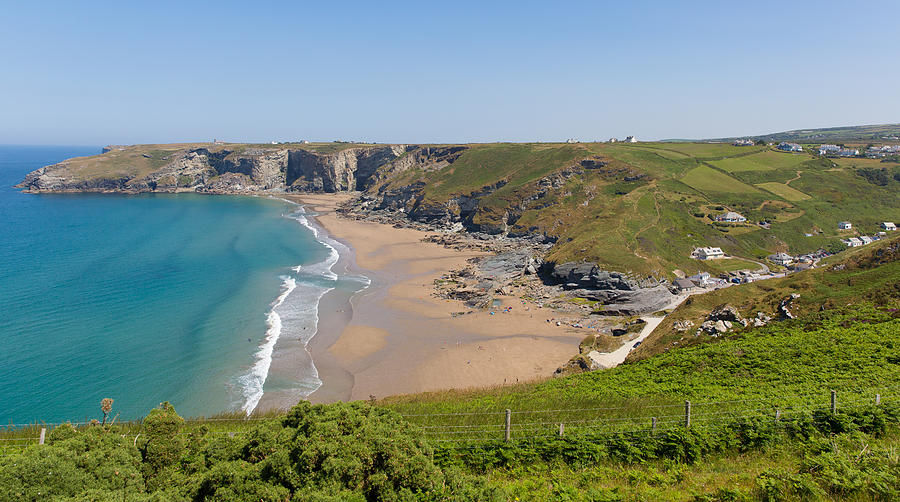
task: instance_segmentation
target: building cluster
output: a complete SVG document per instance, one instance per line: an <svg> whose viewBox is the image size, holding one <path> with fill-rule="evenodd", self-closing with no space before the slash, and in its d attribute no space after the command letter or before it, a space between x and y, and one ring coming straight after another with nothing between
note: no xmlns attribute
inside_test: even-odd
<svg viewBox="0 0 900 502"><path fill-rule="evenodd" d="M777 145L777 149L784 151L791 152L802 152L803 150L802 146L796 143L782 142Z"/></svg>
<svg viewBox="0 0 900 502"><path fill-rule="evenodd" d="M754 140L748 139L738 139L733 142L733 146L754 146L755 144Z"/></svg>
<svg viewBox="0 0 900 502"><path fill-rule="evenodd" d="M818 149L819 155L834 157L854 157L859 155L859 149L845 148L832 144L821 144Z"/></svg>
<svg viewBox="0 0 900 502"><path fill-rule="evenodd" d="M846 239L842 239L842 242L848 247L858 247L870 244L886 237L888 232L892 232L898 230L894 222L883 222L879 225L883 230L871 236L867 235L850 237ZM839 222L839 229L845 230L853 227L849 222Z"/></svg>
<svg viewBox="0 0 900 502"><path fill-rule="evenodd" d="M884 158L890 156L896 155L900 155L900 145L886 145L878 147L870 147L865 151L865 156L869 158Z"/></svg>

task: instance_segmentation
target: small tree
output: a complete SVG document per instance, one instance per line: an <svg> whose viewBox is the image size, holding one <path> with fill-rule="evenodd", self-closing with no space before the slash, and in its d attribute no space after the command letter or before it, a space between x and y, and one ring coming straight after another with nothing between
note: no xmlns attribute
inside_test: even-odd
<svg viewBox="0 0 900 502"><path fill-rule="evenodd" d="M111 411L112 405L114 401L112 398L105 398L101 400L101 410L103 414L103 418L102 425L105 425L109 415Z"/></svg>

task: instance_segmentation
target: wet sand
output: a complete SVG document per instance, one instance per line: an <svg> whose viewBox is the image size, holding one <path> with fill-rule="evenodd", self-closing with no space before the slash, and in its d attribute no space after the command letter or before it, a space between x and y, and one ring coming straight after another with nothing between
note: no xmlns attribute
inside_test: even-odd
<svg viewBox="0 0 900 502"><path fill-rule="evenodd" d="M501 297L502 307L512 306L512 312L480 310L454 317L450 314L470 311L463 303L435 297L433 282L447 271L464 267L467 260L482 253L452 250L436 244L421 241L426 232L345 218L335 213L336 206L349 198L349 194L288 195L320 214L315 219L330 235L350 248L338 266L372 279L371 285L348 300L333 292L322 298L318 332L308 346L323 385L308 398L314 402L379 398L391 395L450 389L482 387L548 377L577 353L579 343L589 331L545 322L554 313L530 303L526 306L516 297ZM262 409L294 405L295 398L266 395L261 403ZM280 368L290 367L283 360Z"/></svg>

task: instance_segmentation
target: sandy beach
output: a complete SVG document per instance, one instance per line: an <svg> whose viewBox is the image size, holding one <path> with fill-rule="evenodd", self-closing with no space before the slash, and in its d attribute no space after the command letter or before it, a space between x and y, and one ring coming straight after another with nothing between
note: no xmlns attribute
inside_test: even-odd
<svg viewBox="0 0 900 502"><path fill-rule="evenodd" d="M462 268L468 259L481 254L474 251L458 251L422 240L428 232L345 218L335 212L335 208L348 198L348 193L288 196L318 213L316 220L330 235L350 248L349 256L343 256L339 266L371 278L371 285L348 302L326 295L321 302L319 330L308 346L323 385L308 398L314 402L366 399L417 392L490 386L548 377L578 352L578 345L588 331L546 322L554 313L513 297L499 297L502 303L492 316L488 310L476 310L469 314L455 316L451 314L472 310L461 303L434 296L434 281L450 270ZM266 396L261 407L282 407L291 405L284 396ZM505 306L513 306L510 312L503 312Z"/></svg>

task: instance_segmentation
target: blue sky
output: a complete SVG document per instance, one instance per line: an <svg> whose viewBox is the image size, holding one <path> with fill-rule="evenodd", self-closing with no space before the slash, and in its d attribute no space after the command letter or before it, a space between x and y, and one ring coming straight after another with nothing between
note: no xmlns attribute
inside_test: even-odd
<svg viewBox="0 0 900 502"><path fill-rule="evenodd" d="M798 128L900 122L900 2L617 2L192 2L6 2L0 17L0 144L100 144L209 140L260 141L301 139L394 142L552 141L573 137L588 140L633 134L642 139L714 137L764 133Z"/></svg>

